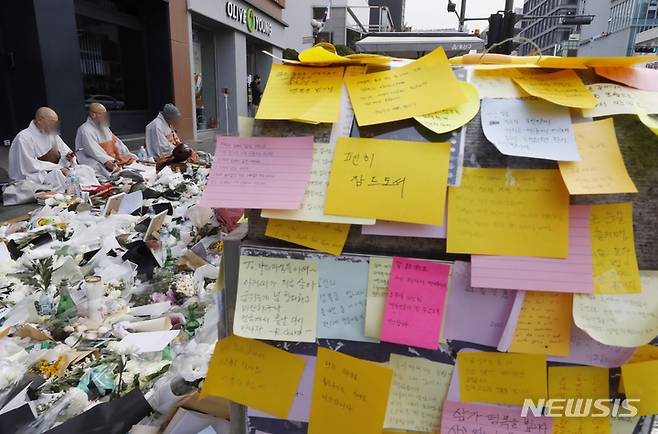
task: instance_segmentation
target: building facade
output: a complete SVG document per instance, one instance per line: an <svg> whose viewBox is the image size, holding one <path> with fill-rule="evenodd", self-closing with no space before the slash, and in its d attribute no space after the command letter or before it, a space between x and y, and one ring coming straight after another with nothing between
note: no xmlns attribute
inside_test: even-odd
<svg viewBox="0 0 658 434"><path fill-rule="evenodd" d="M578 55L583 56L618 56L635 55L635 41L637 34L658 26L658 0L580 0L580 9L582 13L596 15L591 25L581 27Z"/></svg>
<svg viewBox="0 0 658 434"><path fill-rule="evenodd" d="M540 47L542 53L549 55L557 54L562 43L569 40L569 36L574 30L574 26L563 25L557 16L572 14L576 14L578 9L578 0L525 0L523 8L523 16L528 17L539 16L548 18L540 18L523 21L523 29L520 35L532 40ZM526 55L536 52L535 47L531 44L524 42L520 47L520 55ZM606 0L590 0L596 2ZM556 18L551 18L551 16L556 16Z"/></svg>

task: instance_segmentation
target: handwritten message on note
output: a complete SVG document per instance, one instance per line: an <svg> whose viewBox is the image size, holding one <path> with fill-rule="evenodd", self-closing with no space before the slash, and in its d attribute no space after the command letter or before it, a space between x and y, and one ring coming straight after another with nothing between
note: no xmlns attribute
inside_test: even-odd
<svg viewBox="0 0 658 434"><path fill-rule="evenodd" d="M589 367L548 367L549 380L548 384L549 392L549 399L607 399L609 395L609 372L607 368ZM558 417L553 419L553 429L555 433L572 434L610 434L610 417Z"/></svg>
<svg viewBox="0 0 658 434"><path fill-rule="evenodd" d="M460 394L460 400L467 402L484 402L498 404L522 405L525 398L534 399L546 398L547 387L546 364L545 356L538 355L484 352L468 352L460 351L458 355Z"/></svg>
<svg viewBox="0 0 658 434"><path fill-rule="evenodd" d="M261 342L236 336L230 336L218 341L208 367L208 373L200 393L202 398L206 396L221 396L244 405L249 406L285 419L289 414L304 367L304 359Z"/></svg>
<svg viewBox="0 0 658 434"><path fill-rule="evenodd" d="M208 182L200 203L202 207L233 208L260 208L299 209L309 179L312 155L313 137L234 137L218 136L215 155Z"/></svg>
<svg viewBox="0 0 658 434"><path fill-rule="evenodd" d="M325 143L315 142L313 145L313 156L309 182L305 192L299 209L289 210L262 209L261 217L269 218L330 223L355 224L361 224L370 225L375 223L375 219L368 219L329 215L324 213L324 207L328 182L332 164L336 143Z"/></svg>
<svg viewBox="0 0 658 434"><path fill-rule="evenodd" d="M272 340L285 340L301 342L315 342L316 332L318 282L318 262L290 259L262 257L241 256L234 322L234 333L240 336Z"/></svg>
<svg viewBox="0 0 658 434"><path fill-rule="evenodd" d="M304 369L295 394L295 397L288 415L286 418L288 420L302 422L308 422L312 392L313 381L315 375L316 357L305 355L297 355L305 361ZM275 416L249 407L247 415L251 417L278 418Z"/></svg>
<svg viewBox="0 0 658 434"><path fill-rule="evenodd" d="M446 143L418 142L356 138L339 138L329 181L324 213L328 214L379 219L415 223L441 225L443 221L450 151L450 145Z"/></svg>
<svg viewBox="0 0 658 434"><path fill-rule="evenodd" d="M559 162L560 172L571 195L586 194L636 193L637 190L626 169L616 136L612 117L598 121L578 123L573 125L578 150L581 156L581 161L573 162Z"/></svg>
<svg viewBox="0 0 658 434"><path fill-rule="evenodd" d="M635 363L654 360L658 360L658 346L647 344L648 345L643 345L637 348L633 354L633 356L626 363Z"/></svg>
<svg viewBox="0 0 658 434"><path fill-rule="evenodd" d="M526 75L512 78L520 87L531 95L561 106L590 109L596 106L597 100L583 83L575 71L569 69L550 73Z"/></svg>
<svg viewBox="0 0 658 434"><path fill-rule="evenodd" d="M658 71L650 68L620 67L597 67L595 70L597 75L607 78L610 80L638 89L657 92L658 90Z"/></svg>
<svg viewBox="0 0 658 434"><path fill-rule="evenodd" d="M606 368L618 367L627 361L632 356L634 349L605 345L591 338L588 334L572 323L569 355L566 357L548 356L546 360L557 362L588 365Z"/></svg>
<svg viewBox="0 0 658 434"><path fill-rule="evenodd" d="M314 222L287 220L269 219L266 229L265 235L270 237L279 239L332 254L336 256L341 254L349 233L350 225L346 224Z"/></svg>
<svg viewBox="0 0 658 434"><path fill-rule="evenodd" d="M471 260L472 271L471 276L471 286L480 287L540 291L554 291L592 293L594 286L593 282L589 216L590 212L589 206L575 206L570 206L569 219L568 258L564 259L504 256L472 255Z"/></svg>
<svg viewBox="0 0 658 434"><path fill-rule="evenodd" d="M273 64L255 119L268 119L295 120L311 122L335 122L339 117L341 89L344 69L343 67L329 67L317 68L277 64Z"/></svg>
<svg viewBox="0 0 658 434"><path fill-rule="evenodd" d="M602 294L637 293L641 291L639 273L635 251L632 214L632 202L615 204L593 205L590 211L590 227L595 293Z"/></svg>
<svg viewBox="0 0 658 434"><path fill-rule="evenodd" d="M450 266L446 264L427 261L395 257L392 265L380 340L384 341L432 349L438 349L439 337Z"/></svg>
<svg viewBox="0 0 658 434"><path fill-rule="evenodd" d="M381 335L381 331L387 297L390 273L393 261L393 257L378 257L374 256L369 259L368 281L366 311L365 328L365 335L369 337L379 339Z"/></svg>
<svg viewBox="0 0 658 434"><path fill-rule="evenodd" d="M505 69L485 70L477 69L473 71L473 75L471 80L472 84L476 87L480 98L520 98L529 96L529 94L513 83L512 78L522 76L523 72L518 69L511 69L507 68Z"/></svg>
<svg viewBox="0 0 658 434"><path fill-rule="evenodd" d="M453 366L446 364L434 362L418 357L408 357L391 353L389 366L393 371L393 381L391 386L384 425L386 429L401 429L424 432L438 432L441 417L443 402L446 397L452 376Z"/></svg>
<svg viewBox="0 0 658 434"><path fill-rule="evenodd" d="M435 112L462 104L467 100L462 91L448 61L443 49L440 47L430 53L404 66L386 71L357 76L346 77L345 81L358 123L361 126L394 121Z"/></svg>
<svg viewBox="0 0 658 434"><path fill-rule="evenodd" d="M556 160L574 161L580 159L573 134L569 109L540 100L502 99L484 99L482 103L481 117L483 130L486 137L502 153L507 155Z"/></svg>
<svg viewBox="0 0 658 434"><path fill-rule="evenodd" d="M500 289L491 289L471 287L471 263L460 261L455 261L452 268L447 304L448 308L445 314L444 335L446 339L466 341L494 347L498 345L504 329L514 301L515 291ZM469 312L469 315L464 315L463 312Z"/></svg>
<svg viewBox="0 0 658 434"><path fill-rule="evenodd" d="M318 338L339 339L344 339L356 341L374 341L364 336L365 315L369 265L366 261L356 262L349 260L328 258L319 260L319 279L318 329L317 334Z"/></svg>
<svg viewBox="0 0 658 434"><path fill-rule="evenodd" d="M498 169L464 168L460 187L449 187L447 242L447 252L458 253L565 258L568 252L568 228L569 200L568 193L557 170Z"/></svg>
<svg viewBox="0 0 658 434"><path fill-rule="evenodd" d="M615 84L603 83L587 85L587 87L597 100L595 108L583 110L583 117L600 117L618 114L639 114L644 113L653 114L658 113L658 93L654 92L635 89Z"/></svg>
<svg viewBox="0 0 658 434"><path fill-rule="evenodd" d="M658 335L658 271L643 271L641 272L641 293L629 294L604 294L578 295L574 297L573 315L576 325L598 341L606 344L627 347L637 347L648 343Z"/></svg>
<svg viewBox="0 0 658 434"><path fill-rule="evenodd" d="M440 432L444 434L464 434L468 433L489 434L552 434L553 419L545 416L535 417L531 413L525 417L521 416L520 409L474 403L460 402L449 400L444 403Z"/></svg>
<svg viewBox="0 0 658 434"><path fill-rule="evenodd" d="M515 327L509 350L511 352L533 354L541 354L561 356L567 356L569 352L571 328L572 294L553 292L526 292Z"/></svg>
<svg viewBox="0 0 658 434"><path fill-rule="evenodd" d="M457 82L467 99L465 102L459 105L436 112L420 116L414 118L422 125L438 134L441 134L458 129L473 119L480 109L480 97L476 88L471 84L464 82Z"/></svg>
<svg viewBox="0 0 658 434"><path fill-rule="evenodd" d="M383 426L393 371L373 362L366 361L323 348L318 348L316 374L314 383L308 434L329 434L354 432L361 434L381 434Z"/></svg>
<svg viewBox="0 0 658 434"><path fill-rule="evenodd" d="M643 362L623 365L621 368L621 373L624 384L627 399L635 399L640 400L632 404L637 407L639 416L644 416L658 413L658 361Z"/></svg>

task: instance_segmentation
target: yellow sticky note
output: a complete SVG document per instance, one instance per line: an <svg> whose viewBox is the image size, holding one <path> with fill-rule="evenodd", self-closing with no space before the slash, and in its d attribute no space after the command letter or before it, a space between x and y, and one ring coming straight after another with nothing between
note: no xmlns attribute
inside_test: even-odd
<svg viewBox="0 0 658 434"><path fill-rule="evenodd" d="M571 195L591 194L634 193L638 192L626 169L616 136L612 117L598 121L573 124L573 130L581 160L570 162L558 162L561 173L568 190Z"/></svg>
<svg viewBox="0 0 658 434"><path fill-rule="evenodd" d="M429 114L415 117L418 122L427 128L439 134L449 132L461 127L470 121L479 112L480 104L480 97L476 88L471 84L463 82L458 83L467 99L463 104Z"/></svg>
<svg viewBox="0 0 658 434"><path fill-rule="evenodd" d="M339 116L342 80L344 67L309 67L277 64L273 64L255 119L294 120L309 122L336 122Z"/></svg>
<svg viewBox="0 0 658 434"><path fill-rule="evenodd" d="M522 76L523 72L516 68L506 68L502 69L476 69L473 73L471 81L476 88L480 98L520 98L529 95L524 91L520 87L514 84L512 78Z"/></svg>
<svg viewBox="0 0 658 434"><path fill-rule="evenodd" d="M345 82L358 124L362 126L394 121L435 112L462 104L467 101L441 47L407 65L389 70L358 76L347 77Z"/></svg>
<svg viewBox="0 0 658 434"><path fill-rule="evenodd" d="M592 205L590 215L590 230L595 293L602 294L637 293L641 291L640 278L634 243L632 203L628 202L616 204Z"/></svg>
<svg viewBox="0 0 658 434"><path fill-rule="evenodd" d="M583 117L597 117L608 116L618 114L653 114L658 113L658 92L646 91L609 83L598 83L586 86L597 100L596 106L591 109L582 109Z"/></svg>
<svg viewBox="0 0 658 434"><path fill-rule="evenodd" d="M429 432L439 432L443 403L446 398L452 377L454 366L431 361L418 357L408 357L391 353L389 366L393 371L393 381L391 386L385 419L384 428L403 429L412 431Z"/></svg>
<svg viewBox="0 0 658 434"><path fill-rule="evenodd" d="M566 357L569 353L572 320L571 315L573 294L569 293L534 291L528 291L525 295L523 304L520 311L518 321L509 350L511 352L533 354L541 354Z"/></svg>
<svg viewBox="0 0 658 434"><path fill-rule="evenodd" d="M638 416L658 414L658 360L630 364L626 364L621 367L621 374L624 382L626 395L627 399L640 400L631 402L638 410Z"/></svg>
<svg viewBox="0 0 658 434"><path fill-rule="evenodd" d="M388 290L389 277L393 259L392 257L380 257L372 256L369 260L369 265L365 321L365 329L364 334L369 337L379 339L381 335L381 331Z"/></svg>
<svg viewBox="0 0 658 434"><path fill-rule="evenodd" d="M304 64L321 64L344 63L351 63L352 61L348 58L339 55L318 45L307 49L306 49L299 53L299 61Z"/></svg>
<svg viewBox="0 0 658 434"><path fill-rule="evenodd" d="M525 75L512 78L520 87L531 95L541 98L558 105L570 107L585 108L592 108L596 105L597 101L578 76L573 70L565 70L556 72L544 74Z"/></svg>
<svg viewBox="0 0 658 434"><path fill-rule="evenodd" d="M447 235L447 252L454 253L565 258L568 252L568 231L569 197L558 170L498 169L464 168L460 187L449 187Z"/></svg>
<svg viewBox="0 0 658 434"><path fill-rule="evenodd" d="M350 224L341 224L314 222L287 220L269 219L266 229L265 235L270 237L279 239L317 250L329 253L336 256L341 254L349 232Z"/></svg>
<svg viewBox="0 0 658 434"><path fill-rule="evenodd" d="M305 363L304 359L259 341L234 336L230 336L217 342L208 367L208 373L200 393L201 398L208 396L219 396L273 415L283 419L287 418L295 396Z"/></svg>
<svg viewBox="0 0 658 434"><path fill-rule="evenodd" d="M391 369L378 364L353 357L323 348L319 348L318 352L309 421L308 434L358 433L363 434L381 434L383 427L390 386L393 374Z"/></svg>
<svg viewBox="0 0 658 434"><path fill-rule="evenodd" d="M253 256L241 256L237 294L233 328L235 334L240 336L260 339L305 342L315 342L316 336L318 285L319 278L317 261Z"/></svg>
<svg viewBox="0 0 658 434"><path fill-rule="evenodd" d="M640 121L656 135L658 135L658 117L647 114L641 113L642 114L638 114Z"/></svg>
<svg viewBox="0 0 658 434"><path fill-rule="evenodd" d="M630 360L626 363L635 363L656 360L658 360L658 348L657 346L646 344L648 345L643 345L637 348Z"/></svg>
<svg viewBox="0 0 658 434"><path fill-rule="evenodd" d="M460 389L460 400L466 402L475 402L516 405L522 405L525 399L546 399L547 390L546 357L540 355L482 352L462 352L458 353L457 361Z"/></svg>
<svg viewBox="0 0 658 434"><path fill-rule="evenodd" d="M450 145L446 143L419 142L342 137L338 139L327 190L324 213L329 214L425 224L442 225L444 212L450 150Z"/></svg>

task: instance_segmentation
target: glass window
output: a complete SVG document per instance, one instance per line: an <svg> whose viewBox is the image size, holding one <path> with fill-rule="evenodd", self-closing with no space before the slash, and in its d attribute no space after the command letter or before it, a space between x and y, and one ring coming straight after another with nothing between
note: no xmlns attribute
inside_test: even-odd
<svg viewBox="0 0 658 434"><path fill-rule="evenodd" d="M87 105L93 102L99 102L105 105L108 110L139 110L147 108L148 102L143 32L90 18L85 16L76 15L80 52L80 57L85 99Z"/></svg>
<svg viewBox="0 0 658 434"><path fill-rule="evenodd" d="M195 96L196 116L196 124L198 130L217 128L218 123L217 110L217 100L215 62L215 54L214 37L211 31L193 25L192 34L193 44L193 87Z"/></svg>

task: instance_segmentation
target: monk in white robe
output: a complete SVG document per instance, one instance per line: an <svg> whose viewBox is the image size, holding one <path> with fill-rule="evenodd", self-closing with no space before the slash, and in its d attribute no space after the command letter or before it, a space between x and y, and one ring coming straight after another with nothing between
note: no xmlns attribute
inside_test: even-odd
<svg viewBox="0 0 658 434"><path fill-rule="evenodd" d="M157 161L170 156L175 146L183 143L176 134L175 127L180 118L180 111L172 104L166 104L156 118L146 126L145 135L145 140L147 155Z"/></svg>
<svg viewBox="0 0 658 434"><path fill-rule="evenodd" d="M59 135L58 130L59 121L56 112L46 106L37 110L34 120L30 123L29 127L19 132L12 142L9 153L9 177L18 184L24 183L30 186L20 191L25 192L29 190L33 193L39 190L48 190L56 192L64 192L66 188L66 179L72 169L83 187L100 184L90 167L77 164L75 153L66 145ZM16 203L28 202L31 198L20 198Z"/></svg>
<svg viewBox="0 0 658 434"><path fill-rule="evenodd" d="M98 177L106 179L114 172L119 170L123 167L132 164L137 160L137 156L129 151L125 144L110 130L109 116L105 107L99 103L92 103L89 108L87 121L79 127L76 135L75 144L77 156L80 163L92 167Z"/></svg>

